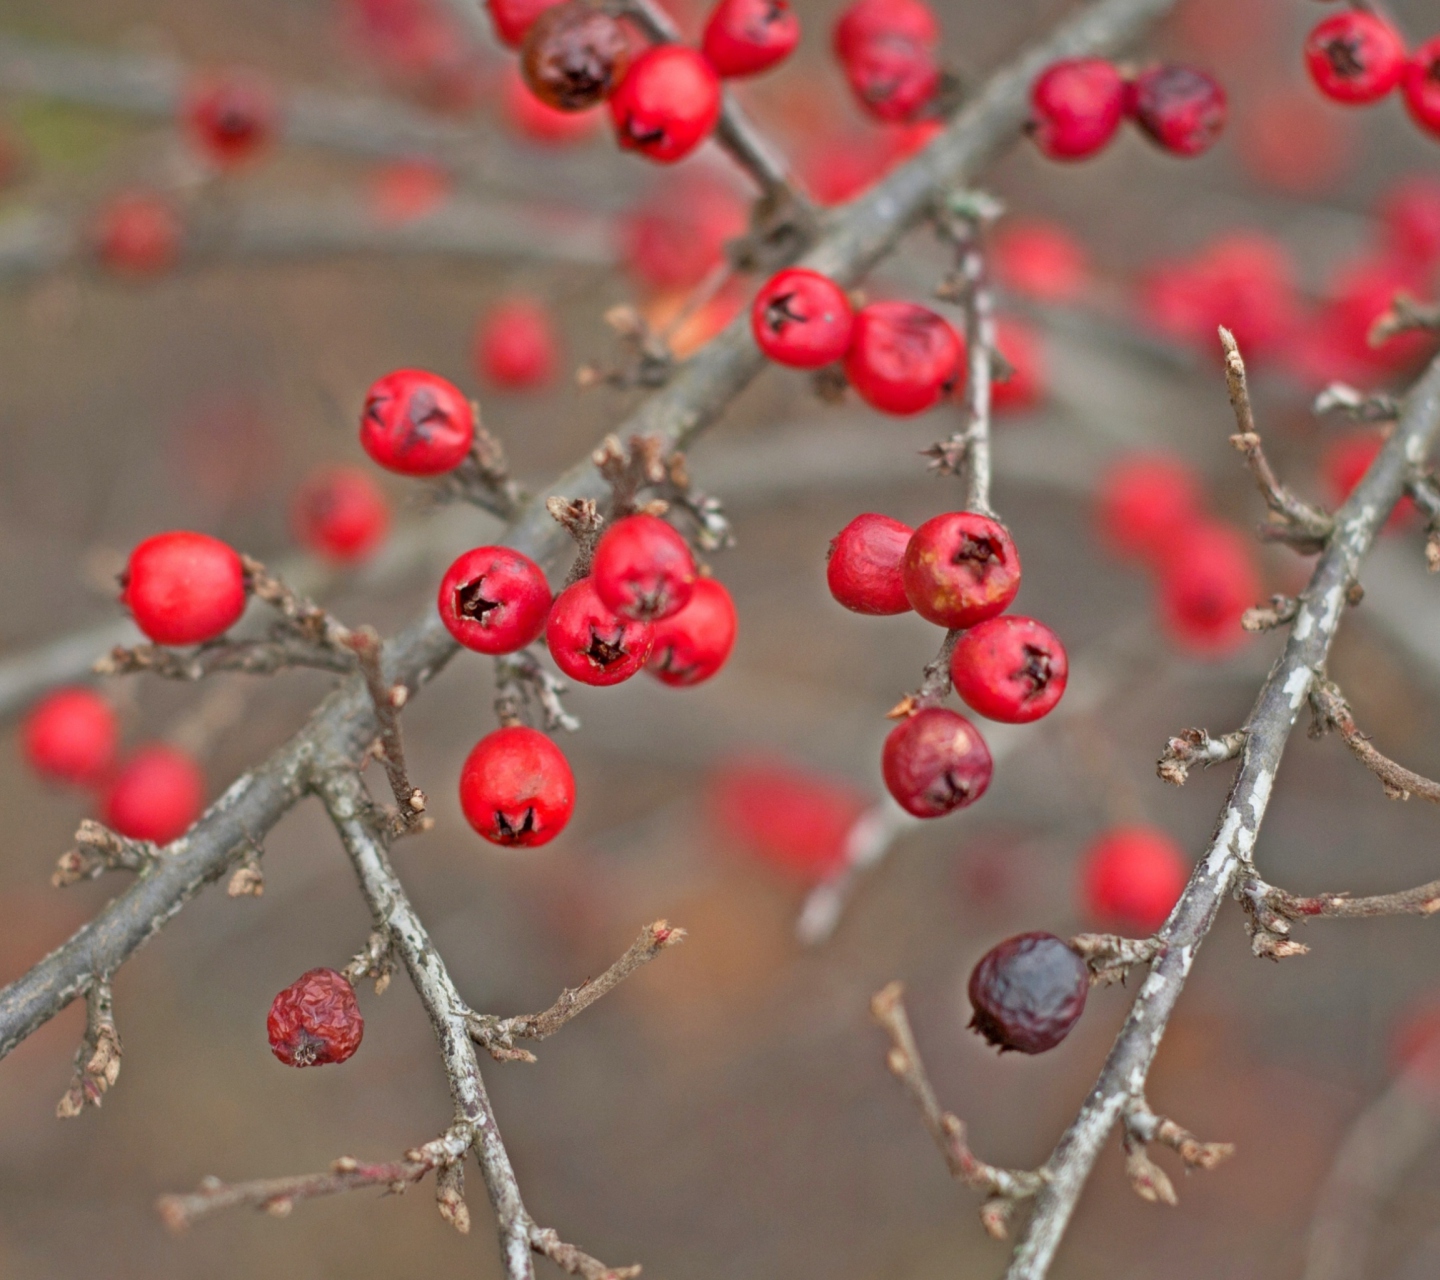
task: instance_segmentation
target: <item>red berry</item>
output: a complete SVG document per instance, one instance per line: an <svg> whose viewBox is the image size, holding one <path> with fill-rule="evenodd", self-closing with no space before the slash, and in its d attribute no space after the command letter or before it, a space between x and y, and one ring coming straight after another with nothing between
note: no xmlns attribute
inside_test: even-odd
<svg viewBox="0 0 1440 1280"><path fill-rule="evenodd" d="M625 218L622 228L626 266L642 285L653 290L688 289L701 282L724 258L725 242L743 235L747 224L747 210L733 188L704 173L681 172L657 185L655 193Z"/></svg>
<svg viewBox="0 0 1440 1280"><path fill-rule="evenodd" d="M851 344L845 358L845 373L859 395L876 410L899 415L910 415L930 409L959 386L963 379L965 351L963 340L944 318L922 306L902 301L886 301L869 304L855 315Z"/></svg>
<svg viewBox="0 0 1440 1280"><path fill-rule="evenodd" d="M298 489L292 506L291 523L297 541L305 548L338 564L356 564L368 558L384 540L390 521L389 505L383 492L366 471L350 466L325 467L312 474Z"/></svg>
<svg viewBox="0 0 1440 1280"><path fill-rule="evenodd" d="M729 591L713 578L700 578L695 582L689 602L678 612L655 623L653 629L653 647L646 669L664 684L680 687L698 684L713 677L726 662L734 646L738 625L736 610Z"/></svg>
<svg viewBox="0 0 1440 1280"><path fill-rule="evenodd" d="M856 517L831 541L827 555L827 581L832 597L846 609L866 615L893 615L910 611L912 607L905 593L902 572L904 555L914 531L901 522L876 513L865 513Z"/></svg>
<svg viewBox="0 0 1440 1280"><path fill-rule="evenodd" d="M427 476L445 473L460 464L470 451L474 434L474 414L470 403L458 388L439 376L420 370L400 369L377 380L368 391L360 425L360 441L366 452L381 466L401 474Z"/></svg>
<svg viewBox="0 0 1440 1280"><path fill-rule="evenodd" d="M992 518L972 512L956 512L933 517L917 528L909 543L901 567L906 596L922 618L948 628L970 627L1006 610L1018 591L1022 574L1018 553L1006 528Z"/></svg>
<svg viewBox="0 0 1440 1280"><path fill-rule="evenodd" d="M950 673L956 693L973 710L990 719L1008 723L1029 723L1049 713L1062 697L1068 678L1068 657L1056 634L1034 619L1009 615L990 618L963 633L952 654Z"/></svg>
<svg viewBox="0 0 1440 1280"><path fill-rule="evenodd" d="M1379 211L1384 225L1389 248L1402 259L1426 270L1440 264L1440 178L1424 173L1414 173L1404 178L1391 189L1382 200Z"/></svg>
<svg viewBox="0 0 1440 1280"><path fill-rule="evenodd" d="M445 627L462 646L488 655L513 653L535 641L543 631L553 598L543 569L523 554L503 546L485 546L462 553L447 570L439 589L437 607Z"/></svg>
<svg viewBox="0 0 1440 1280"><path fill-rule="evenodd" d="M928 707L915 712L895 726L887 736L882 753L882 774L888 790L899 805L912 815L922 818L939 817L978 801L988 787L993 771L992 757L979 731L966 718L946 708Z"/></svg>
<svg viewBox="0 0 1440 1280"><path fill-rule="evenodd" d="M763 353L775 362L794 368L815 369L842 358L850 346L854 315L846 292L826 276L806 269L791 268L775 274L757 294L751 310L752 332Z"/></svg>
<svg viewBox="0 0 1440 1280"><path fill-rule="evenodd" d="M1003 379L997 377L992 386L992 408L996 414L1021 413L1034 409L1045 396L1045 360L1040 338L1029 326L1008 317L1002 317L996 323L996 348L1009 368L1009 375Z"/></svg>
<svg viewBox="0 0 1440 1280"><path fill-rule="evenodd" d="M108 772L114 760L119 732L115 713L108 701L92 690L85 688L63 688L50 693L27 713L21 731L22 750L27 764L41 776L54 781L91 786L101 781Z"/></svg>
<svg viewBox="0 0 1440 1280"><path fill-rule="evenodd" d="M1248 637L1239 624L1242 615L1261 595L1261 582L1249 539L1241 532L1218 521L1200 521L1177 534L1162 570L1160 589L1161 616L1167 632L1180 648L1201 656L1222 656L1241 646Z"/></svg>
<svg viewBox="0 0 1440 1280"><path fill-rule="evenodd" d="M1406 51L1403 39L1388 22L1371 13L1348 9L1323 20L1314 27L1305 41L1304 56L1310 75L1321 92L1335 101L1350 104L1365 104L1377 101L1392 91L1400 82L1406 67Z"/></svg>
<svg viewBox="0 0 1440 1280"><path fill-rule="evenodd" d="M1119 557L1157 566L1167 558L1169 547L1180 531L1197 521L1204 506L1200 478L1189 464L1172 455L1159 453L1128 454L1104 472L1098 490L1097 515L1100 534L1109 549Z"/></svg>
<svg viewBox="0 0 1440 1280"><path fill-rule="evenodd" d="M552 841L565 827L574 808L575 786L573 774L564 753L550 738L534 729L519 725L501 728L481 739L463 764L460 781L460 800L464 815L474 830L489 842L505 846L536 847Z"/></svg>
<svg viewBox="0 0 1440 1280"><path fill-rule="evenodd" d="M598 686L613 685L628 679L641 669L649 658L653 643L653 624L620 617L604 605L596 592L591 578L587 577L569 586L556 597L546 623L546 641L552 657L563 673L583 683Z"/></svg>
<svg viewBox="0 0 1440 1280"><path fill-rule="evenodd" d="M386 227L404 226L422 219L435 212L450 196L452 184L449 173L434 161L423 157L397 159L381 166L371 175L369 195L370 205L377 222Z"/></svg>
<svg viewBox="0 0 1440 1280"><path fill-rule="evenodd" d="M565 0L484 0L490 12L497 36L502 43L511 48L518 49L530 27L544 11L559 4Z"/></svg>
<svg viewBox="0 0 1440 1280"><path fill-rule="evenodd" d="M857 47L878 38L889 37L904 39L930 49L939 43L941 35L939 22L929 5L920 0L856 0L844 10L836 24L833 37L835 52L843 63Z"/></svg>
<svg viewBox="0 0 1440 1280"><path fill-rule="evenodd" d="M843 60L843 68L848 82L860 105L872 116L887 123L905 122L913 119L933 101L940 87L941 71L931 47L897 35L880 35L852 45Z"/></svg>
<svg viewBox="0 0 1440 1280"><path fill-rule="evenodd" d="M1087 254L1076 238L1061 225L1039 220L1018 220L1002 225L995 235L992 248L993 268L997 279L1011 290L1044 302L1068 302L1077 300L1088 287L1090 271Z"/></svg>
<svg viewBox="0 0 1440 1280"><path fill-rule="evenodd" d="M342 973L328 968L318 968L307 972L277 995L272 1003L267 1021L269 1043L275 1056L287 1065L302 1067L343 1062L351 1057L360 1046L364 1025L352 984Z"/></svg>
<svg viewBox="0 0 1440 1280"><path fill-rule="evenodd" d="M622 617L654 622L679 612L689 600L698 574L694 558L684 538L670 525L658 517L643 514L623 518L605 530L595 550L590 574L596 593L606 607Z"/></svg>
<svg viewBox="0 0 1440 1280"><path fill-rule="evenodd" d="M1028 1054L1045 1052L1061 1043L1084 1012L1090 977L1085 961L1061 939L1049 933L1033 932L1009 938L986 953L977 964L969 979L969 996L973 1011L970 1026L1002 1052L1013 1050Z"/></svg>
<svg viewBox="0 0 1440 1280"><path fill-rule="evenodd" d="M526 31L521 52L521 69L527 85L539 100L555 109L574 112L594 107L610 95L623 78L630 62L630 49L623 25L615 18L583 0L568 0L543 12Z"/></svg>
<svg viewBox="0 0 1440 1280"><path fill-rule="evenodd" d="M184 834L200 815L204 802L204 776L198 764L185 752L165 744L154 744L139 749L122 764L111 781L100 807L105 824L125 837L167 844Z"/></svg>
<svg viewBox="0 0 1440 1280"><path fill-rule="evenodd" d="M720 0L710 15L702 37L702 52L720 77L740 77L758 74L788 57L799 42L801 32L799 19L786 0Z"/></svg>
<svg viewBox="0 0 1440 1280"><path fill-rule="evenodd" d="M239 556L229 545L207 535L175 530L146 539L134 548L122 577L122 602L129 608L139 629L155 644L184 645L206 642L223 634L243 613L246 603L245 571Z"/></svg>
<svg viewBox="0 0 1440 1280"><path fill-rule="evenodd" d="M498 303L481 317L474 339L474 362L479 375L496 386L510 390L528 390L544 386L554 378L559 362L559 340L549 310L539 301L529 297L514 297Z"/></svg>
<svg viewBox="0 0 1440 1280"><path fill-rule="evenodd" d="M1184 889L1189 871L1187 860L1172 838L1161 830L1149 826L1117 827L1102 834L1088 847L1081 861L1081 883L1086 912L1106 927L1150 935L1162 925Z"/></svg>
<svg viewBox="0 0 1440 1280"><path fill-rule="evenodd" d="M99 212L93 231L95 250L102 264L108 269L122 275L141 276L161 274L173 266L179 255L183 231L180 221L170 204L158 195L140 191L122 193L112 198Z"/></svg>
<svg viewBox="0 0 1440 1280"><path fill-rule="evenodd" d="M1126 95L1124 82L1115 67L1102 59L1078 58L1058 61L1045 70L1032 86L1030 132L1043 154L1053 159L1071 160L1085 158L1103 149L1115 134L1122 119Z"/></svg>
<svg viewBox="0 0 1440 1280"><path fill-rule="evenodd" d="M1415 123L1432 135L1440 138L1440 36L1436 36L1419 47L1405 68L1402 89L1405 106Z"/></svg>
<svg viewBox="0 0 1440 1280"><path fill-rule="evenodd" d="M639 151L656 162L672 163L686 156L710 135L720 115L721 93L718 76L701 55L688 47L673 44L654 46L639 56L608 101L620 147Z"/></svg>
<svg viewBox="0 0 1440 1280"><path fill-rule="evenodd" d="M1236 117L1235 149L1247 177L1261 187L1290 195L1311 196L1334 189L1354 165L1358 140L1357 121L1346 113L1336 111L1306 83L1273 83L1258 89L1256 101Z"/></svg>
<svg viewBox="0 0 1440 1280"><path fill-rule="evenodd" d="M564 146L585 141L593 135L600 122L601 114L598 108L587 111L561 111L540 100L530 89L516 67L512 65L506 68L502 90L502 107L506 118L516 132L530 141L549 146Z"/></svg>
<svg viewBox="0 0 1440 1280"><path fill-rule="evenodd" d="M1198 156L1210 148L1223 130L1227 116L1227 99L1224 89L1212 76L1198 69L1178 64L1167 64L1142 72L1131 84L1127 102L1129 113L1143 131L1164 149L1186 157Z"/></svg>
<svg viewBox="0 0 1440 1280"><path fill-rule="evenodd" d="M231 74L221 77L206 77L193 84L187 92L182 107L182 118L192 142L204 157L217 168L229 169L253 159L273 141L277 126L277 107L272 93L263 83L244 75Z"/></svg>

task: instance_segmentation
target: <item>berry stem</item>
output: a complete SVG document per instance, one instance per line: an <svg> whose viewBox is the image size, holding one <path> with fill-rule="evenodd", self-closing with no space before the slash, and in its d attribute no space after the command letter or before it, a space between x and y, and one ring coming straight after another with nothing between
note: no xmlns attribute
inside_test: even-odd
<svg viewBox="0 0 1440 1280"><path fill-rule="evenodd" d="M1412 796L1440 805L1440 784L1401 766L1378 751L1357 727L1348 703L1336 685L1328 680L1322 679L1316 681L1310 692L1310 699L1314 720L1311 732L1316 738L1331 730L1338 732L1347 746L1360 762L1380 779L1387 796L1392 799L1408 800Z"/></svg>

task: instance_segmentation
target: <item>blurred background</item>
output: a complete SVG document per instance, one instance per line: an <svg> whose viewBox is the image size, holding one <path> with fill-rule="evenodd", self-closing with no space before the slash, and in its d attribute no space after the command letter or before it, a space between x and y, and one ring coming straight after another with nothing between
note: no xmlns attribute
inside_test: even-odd
<svg viewBox="0 0 1440 1280"><path fill-rule="evenodd" d="M1202 160L1174 160L1130 130L1093 162L1058 167L1022 144L987 179L1007 204L994 258L1022 385L997 424L995 501L1025 556L1019 607L1062 635L1077 672L1069 701L1037 726L998 732L995 784L964 814L899 833L885 862L860 880L832 938L805 948L794 927L809 885L834 865L853 817L877 799L885 712L917 681L940 636L915 616L861 618L833 603L822 569L828 539L861 510L916 523L955 502L917 452L959 424L954 405L914 421L819 402L802 375L769 369L691 456L697 482L726 501L738 546L711 558L742 618L734 659L712 683L677 692L647 679L567 696L585 729L564 742L580 784L575 821L551 847L509 854L472 835L454 797L463 754L493 726L491 664L463 654L404 715L412 777L431 795L436 830L397 848L395 863L471 1004L500 1015L535 1010L618 956L645 922L664 915L692 936L538 1050L538 1065L488 1066L487 1080L533 1215L613 1265L641 1261L650 1277L985 1277L1004 1265L885 1066L868 996L899 977L937 1090L988 1161L1034 1167L1081 1103L1129 1002L1125 990L1098 990L1070 1039L1040 1059L999 1058L965 1029L969 968L1011 932L1107 927L1082 871L1095 840L1118 825L1150 824L1191 859L1209 838L1229 769L1165 788L1153 763L1171 733L1239 726L1281 638L1198 645L1159 613L1155 581L1098 529L1097 497L1134 450L1165 450L1192 470L1212 516L1249 528L1262 507L1236 455L1212 326L1234 326L1252 362L1261 428L1283 474L1315 501L1336 501L1375 446L1367 428L1309 412L1315 390L1335 376L1370 390L1401 389L1426 354L1423 342L1371 354L1362 335L1395 286L1433 287L1440 233L1414 177L1440 178L1440 153L1393 101L1359 112L1324 101L1304 76L1299 45L1324 8L1296 0L1186 0L1145 52L1207 66L1231 95L1228 132ZM476 395L521 478L541 484L625 418L640 393L575 387L574 367L623 358L601 316L627 301L689 351L746 301L753 279L714 284L722 242L744 228L745 181L712 146L671 171L616 152L606 124L537 114L486 26L437 0L7 0L0 31L0 663L78 632L97 654L122 637L112 576L135 541L166 528L200 528L295 574L344 620L393 631L430 605L443 567L498 526L368 465L354 435L365 387L392 367L432 368ZM444 1128L450 1106L428 1025L406 981L361 997L366 1042L343 1070L288 1072L271 1056L262 1025L273 994L307 968L343 964L364 941L369 919L333 831L308 802L266 840L263 898L205 893L118 973L114 991L125 1069L101 1111L56 1121L84 1016L72 1007L0 1063L0 1277L499 1274L489 1213L472 1169L468 1239L439 1221L428 1185L372 1206L359 1195L301 1205L287 1220L236 1212L169 1238L151 1203L212 1173L233 1181L322 1168L338 1155L387 1159ZM1252 959L1238 909L1227 908L1192 978L1150 1081L1153 1107L1239 1152L1217 1172L1178 1180L1179 1209L1145 1205L1128 1188L1117 1143L1102 1157L1054 1273L1063 1277L1301 1277L1314 1204L1348 1129L1393 1083L1440 993L1440 938L1426 919L1320 923L1302 932L1313 953L1275 967ZM1293 892L1400 889L1436 875L1435 812L1389 801L1339 742L1295 736L1258 851L1264 874ZM1380 749L1429 775L1440 771L1440 600L1413 516L1384 539L1330 668ZM16 728L38 689L8 707L0 765L0 983L19 976L117 891L111 878L56 892L48 876L94 797L39 781L23 762ZM796 0L807 35L791 62L736 91L823 200L853 195L924 137L863 118L829 52L830 0ZM202 760L209 798L295 730L332 678L293 672L183 686L133 677L102 686L121 716L123 752L168 739ZM1432 1277L1440 1267L1440 1086L1410 1068L1415 1162L1356 1199L1376 1208L1365 1276ZM279 139L248 164L217 172L174 123L175 86L240 67L280 104ZM361 466L386 495L391 531L362 563L335 568L296 538L294 496L319 467ZM1065 11L1057 3L938 0L946 63L970 86ZM923 230L866 287L868 295L927 298L948 262ZM1306 563L1250 542L1265 594L1298 588ZM1390 10L1414 43L1437 34L1429 0L1396 0ZM671 3L691 39L705 20L699 0Z"/></svg>

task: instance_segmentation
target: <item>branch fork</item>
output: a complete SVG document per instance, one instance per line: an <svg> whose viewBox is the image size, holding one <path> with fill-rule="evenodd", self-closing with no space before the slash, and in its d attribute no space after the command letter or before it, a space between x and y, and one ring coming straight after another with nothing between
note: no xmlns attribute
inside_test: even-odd
<svg viewBox="0 0 1440 1280"><path fill-rule="evenodd" d="M580 720L566 711L560 698L569 686L546 669L535 654L528 649L497 657L495 661L496 683L495 712L502 727L526 723L532 703L538 705L546 731L563 730L576 733L581 727Z"/></svg>
<svg viewBox="0 0 1440 1280"><path fill-rule="evenodd" d="M1440 805L1440 783L1413 772L1385 756L1374 747L1367 736L1358 729L1348 703L1334 683L1319 677L1312 686L1310 700L1313 718L1309 736L1317 738L1330 731L1338 732L1355 757L1378 777L1388 799L1407 800L1414 796Z"/></svg>
<svg viewBox="0 0 1440 1280"><path fill-rule="evenodd" d="M60 856L51 879L52 885L57 888L67 887L85 880L94 879L110 870L127 870L142 874L163 856L159 846L149 841L137 840L122 836L92 819L84 819L74 835L77 847Z"/></svg>
<svg viewBox="0 0 1440 1280"><path fill-rule="evenodd" d="M1133 1101L1124 1115L1122 1141L1126 1157L1126 1172L1137 1195L1149 1203L1179 1204L1170 1177L1148 1157L1147 1146L1157 1142L1175 1150L1188 1169L1210 1170L1235 1153L1234 1143L1203 1142L1172 1120L1153 1113L1142 1096Z"/></svg>

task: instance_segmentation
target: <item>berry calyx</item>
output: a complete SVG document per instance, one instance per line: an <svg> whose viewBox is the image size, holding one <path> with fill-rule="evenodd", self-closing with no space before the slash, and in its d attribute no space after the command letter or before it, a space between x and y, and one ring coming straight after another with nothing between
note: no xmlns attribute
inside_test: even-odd
<svg viewBox="0 0 1440 1280"><path fill-rule="evenodd" d="M1078 58L1058 61L1045 70L1032 87L1029 132L1043 154L1053 159L1076 160L1090 156L1103 149L1115 134L1122 119L1126 96L1124 81L1114 66L1103 59Z"/></svg>
<svg viewBox="0 0 1440 1280"><path fill-rule="evenodd" d="M1203 507L1202 487L1194 468L1176 456L1160 453L1129 454L1106 471L1100 482L1097 506L1097 522L1102 540L1116 556L1158 566L1167 558L1174 539L1199 518Z"/></svg>
<svg viewBox="0 0 1440 1280"><path fill-rule="evenodd" d="M955 512L933 517L918 527L907 546L902 566L902 578L907 598L922 618L948 628L970 627L1006 610L1018 591L1022 573L1017 550L1005 527L992 518L972 512Z"/></svg>
<svg viewBox="0 0 1440 1280"><path fill-rule="evenodd" d="M538 847L554 839L564 829L574 808L575 779L564 753L551 739L533 728L517 725L500 728L480 740L466 759L460 776L460 802L466 819L477 833L491 843L513 847Z"/></svg>
<svg viewBox="0 0 1440 1280"><path fill-rule="evenodd" d="M184 834L200 815L204 802L204 776L199 766L189 754L165 744L154 744L139 749L122 764L112 779L100 806L104 823L123 836L166 845Z"/></svg>
<svg viewBox="0 0 1440 1280"><path fill-rule="evenodd" d="M1241 531L1217 521L1205 519L1178 534L1162 569L1160 592L1161 618L1166 630L1179 647L1200 656L1220 657L1240 647L1248 638L1240 623L1243 612L1261 596L1261 582L1249 539Z"/></svg>
<svg viewBox="0 0 1440 1280"><path fill-rule="evenodd" d="M1087 914L1106 927L1150 935L1163 924L1183 890L1190 870L1186 858L1173 839L1165 832L1145 825L1113 828L1095 839L1081 859L1081 888Z"/></svg>
<svg viewBox="0 0 1440 1280"><path fill-rule="evenodd" d="M182 237L182 226L173 208L163 197L147 192L136 191L117 194L99 211L92 234L95 251L102 265L117 274L139 277L161 274L173 266L179 256Z"/></svg>
<svg viewBox="0 0 1440 1280"><path fill-rule="evenodd" d="M755 297L751 313L752 332L762 352L777 363L795 368L816 369L843 357L849 348L855 317L845 290L827 277L808 269L793 268L783 270L770 279Z"/></svg>
<svg viewBox="0 0 1440 1280"><path fill-rule="evenodd" d="M1166 64L1140 73L1131 84L1127 101L1128 112L1142 130L1161 147L1181 156L1194 157L1206 152L1220 136L1227 118L1227 99L1223 87L1209 74L1196 68L1178 64Z"/></svg>
<svg viewBox="0 0 1440 1280"><path fill-rule="evenodd" d="M865 513L856 517L831 541L827 555L827 583L832 597L845 608L857 613L884 616L909 612L912 607L905 591L902 575L902 562L914 530L901 522L877 513Z"/></svg>
<svg viewBox="0 0 1440 1280"><path fill-rule="evenodd" d="M520 65L526 84L540 101L560 111L577 112L597 105L611 94L629 67L630 51L624 28L618 20L584 0L568 0L542 12L524 35Z"/></svg>
<svg viewBox="0 0 1440 1280"><path fill-rule="evenodd" d="M513 49L519 49L531 25L547 10L564 2L564 0L484 0L490 13L497 37L503 44Z"/></svg>
<svg viewBox="0 0 1440 1280"><path fill-rule="evenodd" d="M608 101L620 147L640 152L650 159L662 163L673 163L685 157L710 135L719 117L721 102L720 82L710 64L696 51L678 44L653 46L638 57Z"/></svg>
<svg viewBox="0 0 1440 1280"><path fill-rule="evenodd" d="M738 620L733 600L724 585L711 578L700 578L695 582L689 602L676 613L655 623L653 630L653 648L645 669L667 686L684 687L701 683L713 677L727 661L736 640Z"/></svg>
<svg viewBox="0 0 1440 1280"><path fill-rule="evenodd" d="M941 69L930 47L897 34L881 34L853 44L841 61L847 80L858 102L867 113L886 123L898 123L913 120L933 101L941 85Z"/></svg>
<svg viewBox="0 0 1440 1280"><path fill-rule="evenodd" d="M473 347L475 368L481 378L500 388L516 391L531 390L542 387L553 380L559 364L559 341L549 310L537 299L518 296L500 301L482 316L477 327Z"/></svg>
<svg viewBox="0 0 1440 1280"><path fill-rule="evenodd" d="M458 388L438 375L419 370L401 369L381 377L369 388L361 418L360 441L368 455L381 467L403 474L420 476L439 475L456 467L467 456L474 438L474 414L470 403Z"/></svg>
<svg viewBox="0 0 1440 1280"><path fill-rule="evenodd" d="M1389 23L1372 13L1349 9L1322 20L1312 29L1304 44L1305 63L1312 79L1323 94L1335 101L1348 104L1370 104L1386 96L1399 84L1406 68L1406 51L1403 39Z"/></svg>
<svg viewBox="0 0 1440 1280"><path fill-rule="evenodd" d="M22 752L27 763L36 773L49 780L78 785L93 785L101 781L109 771L114 760L119 734L117 718L109 702L91 689L75 687L56 690L45 697L27 713L21 729Z"/></svg>
<svg viewBox="0 0 1440 1280"><path fill-rule="evenodd" d="M975 802L983 795L991 780L993 765L990 752L979 731L964 717L946 708L926 707L908 716L889 732L882 751L882 774L888 790L897 803L914 817L936 818Z"/></svg>
<svg viewBox="0 0 1440 1280"><path fill-rule="evenodd" d="M1083 959L1060 938L1045 932L1030 932L1007 939L986 953L973 969L967 990L974 1014L969 1026L1002 1052L1013 1050L1028 1054L1043 1053L1061 1043L1083 1013L1089 988L1089 971Z"/></svg>
<svg viewBox="0 0 1440 1280"><path fill-rule="evenodd" d="M265 85L250 77L238 74L203 78L191 86L182 105L182 119L189 137L204 158L218 169L232 169L255 158L273 142L277 125L277 109L273 94Z"/></svg>
<svg viewBox="0 0 1440 1280"><path fill-rule="evenodd" d="M1402 93L1405 107L1416 124L1433 136L1440 137L1440 35L1419 46L1403 72Z"/></svg>
<svg viewBox="0 0 1440 1280"><path fill-rule="evenodd" d="M298 489L292 504L291 525L297 541L308 550L337 564L352 565L366 560L384 540L390 521L389 505L383 492L366 471L350 466L335 466L321 469L310 476Z"/></svg>
<svg viewBox="0 0 1440 1280"><path fill-rule="evenodd" d="M1008 723L1028 723L1047 715L1062 698L1068 678L1068 656L1056 633L1034 619L1009 615L990 618L963 633L953 651L949 670L956 693L973 710L990 719Z"/></svg>
<svg viewBox="0 0 1440 1280"><path fill-rule="evenodd" d="M328 968L317 968L307 972L274 997L267 1019L268 1039L274 1055L287 1066L304 1067L344 1062L357 1051L363 1036L363 1021L352 984L342 973Z"/></svg>
<svg viewBox="0 0 1440 1280"><path fill-rule="evenodd" d="M606 529L595 548L590 577L599 598L607 608L624 618L654 622L677 613L688 603L698 575L693 555L683 537L670 525L656 516L641 514L623 518Z"/></svg>
<svg viewBox="0 0 1440 1280"><path fill-rule="evenodd" d="M239 619L246 606L246 575L239 555L227 544L205 534L175 530L146 539L134 547L122 576L121 602L128 607L138 627L153 642L164 645L184 645L200 643L217 638Z"/></svg>
<svg viewBox="0 0 1440 1280"><path fill-rule="evenodd" d="M521 553L504 546L485 546L462 553L452 564L442 579L436 605L446 629L464 648L491 655L513 653L537 640L543 630L553 599L542 568Z"/></svg>
<svg viewBox="0 0 1440 1280"><path fill-rule="evenodd" d="M702 37L702 53L719 75L726 78L750 76L764 71L788 57L799 42L801 31L799 19L786 0L720 0L710 15Z"/></svg>
<svg viewBox="0 0 1440 1280"><path fill-rule="evenodd" d="M932 48L939 43L941 31L937 16L924 0L856 0L844 10L836 23L833 37L835 53L843 63L854 50L875 39L886 37L905 39L926 48Z"/></svg>
<svg viewBox="0 0 1440 1280"><path fill-rule="evenodd" d="M568 676L588 685L607 686L623 682L640 670L648 659L653 645L653 624L620 617L601 601L591 578L587 577L564 589L554 601L545 628L547 646L558 667Z"/></svg>
<svg viewBox="0 0 1440 1280"><path fill-rule="evenodd" d="M851 344L844 361L845 374L863 400L881 412L908 416L928 410L957 388L963 378L965 346L962 339L943 317L924 307L904 301L886 301L869 304L854 315Z"/></svg>

